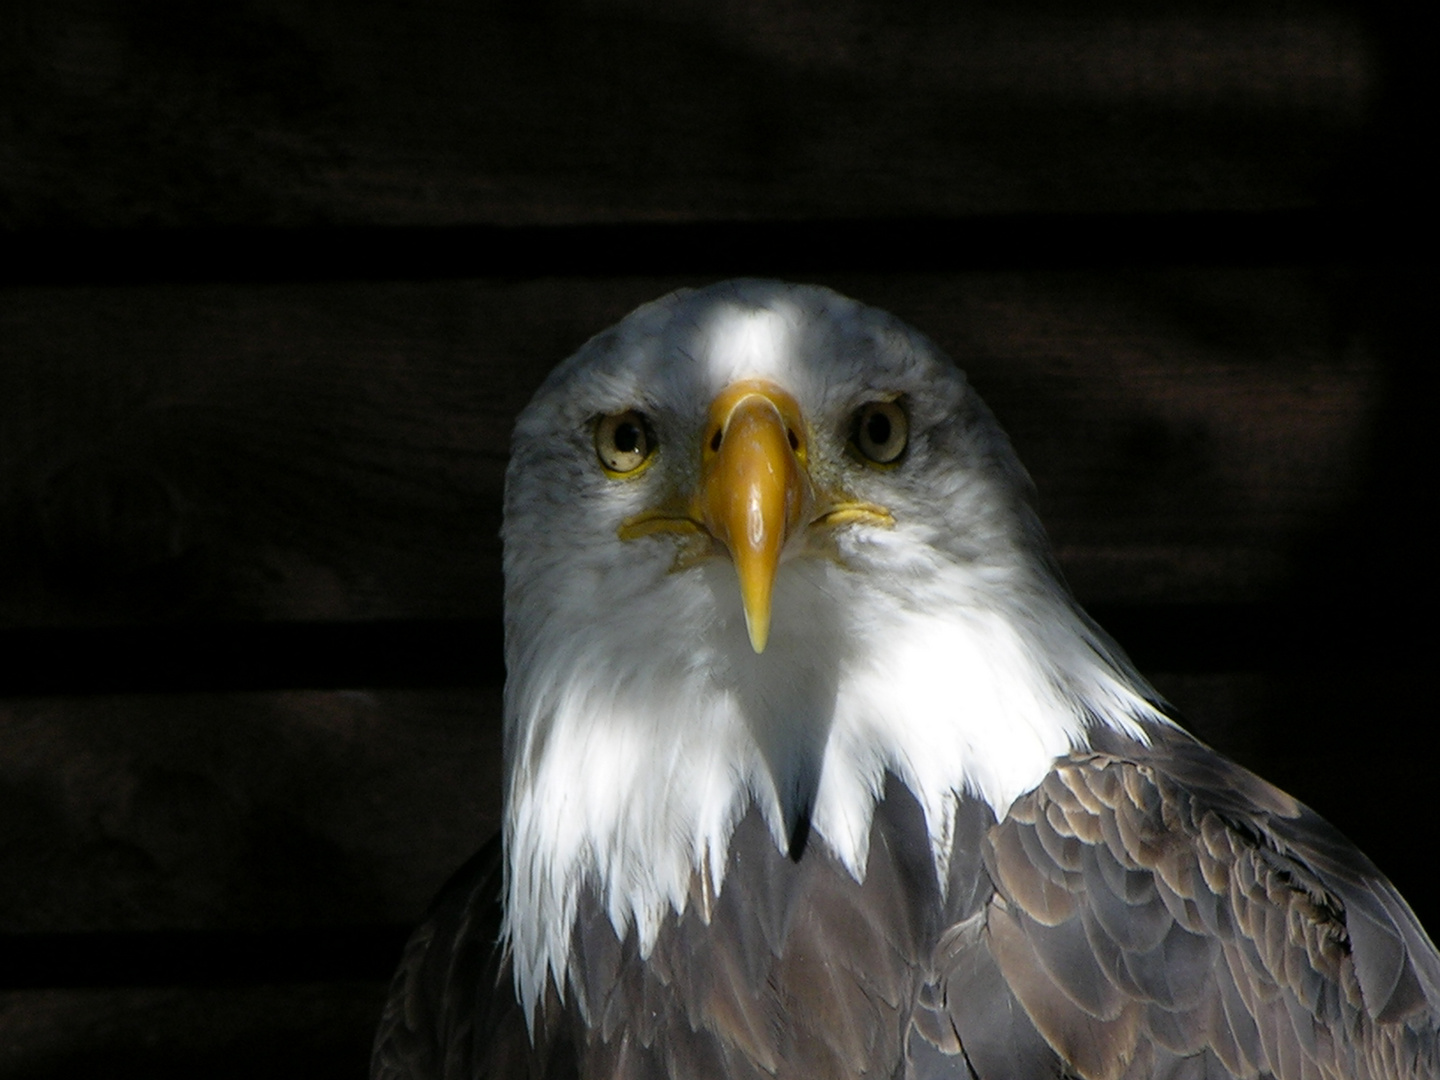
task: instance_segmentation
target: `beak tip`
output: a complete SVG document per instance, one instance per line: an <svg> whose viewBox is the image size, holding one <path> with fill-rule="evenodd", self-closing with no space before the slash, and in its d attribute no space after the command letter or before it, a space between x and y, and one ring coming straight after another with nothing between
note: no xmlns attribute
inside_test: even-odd
<svg viewBox="0 0 1440 1080"><path fill-rule="evenodd" d="M751 619L748 610L746 616L746 624L748 636L754 652L758 655L763 653L768 642L769 626L769 620Z"/></svg>

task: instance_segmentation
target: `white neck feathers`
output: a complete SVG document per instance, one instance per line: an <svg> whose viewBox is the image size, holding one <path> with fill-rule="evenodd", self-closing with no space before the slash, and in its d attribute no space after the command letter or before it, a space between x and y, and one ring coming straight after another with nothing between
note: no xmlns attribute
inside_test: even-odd
<svg viewBox="0 0 1440 1080"><path fill-rule="evenodd" d="M907 785L925 810L939 881L945 880L954 807L962 796L982 798L1001 817L1016 798L1039 783L1057 757L1086 744L1086 727L1100 722L1143 739L1139 721L1166 722L1148 689L1053 582L1012 592L997 604L994 582L981 583L987 602L977 603L977 583L958 570L941 590L929 574L924 605L891 587L881 596L869 578L822 559L789 563L777 584L777 619L767 653L755 657L744 643L739 609L716 598L733 591L733 570L721 563L672 578L650 595L655 610L629 610L612 625L577 625L555 606L521 636L511 624L506 837L508 868L505 934L512 950L518 991L530 1016L549 976L564 997L576 904L586 887L603 902L618 936L633 928L646 955L667 913L683 911L697 873L719 893L732 829L753 803L765 817L781 850L798 815L810 813L812 840L823 844L859 879L865 871L872 813L889 771Z"/></svg>

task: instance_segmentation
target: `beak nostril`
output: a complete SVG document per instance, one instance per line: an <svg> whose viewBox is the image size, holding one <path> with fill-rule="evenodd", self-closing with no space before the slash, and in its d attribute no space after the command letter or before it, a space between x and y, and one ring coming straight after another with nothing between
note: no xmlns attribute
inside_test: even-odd
<svg viewBox="0 0 1440 1080"><path fill-rule="evenodd" d="M712 452L718 451L721 445L723 436L723 428L717 427L710 441L710 448Z"/></svg>
<svg viewBox="0 0 1440 1080"><path fill-rule="evenodd" d="M793 429L787 429L787 435L790 447L792 451L798 451L799 447L799 441L798 437Z"/></svg>

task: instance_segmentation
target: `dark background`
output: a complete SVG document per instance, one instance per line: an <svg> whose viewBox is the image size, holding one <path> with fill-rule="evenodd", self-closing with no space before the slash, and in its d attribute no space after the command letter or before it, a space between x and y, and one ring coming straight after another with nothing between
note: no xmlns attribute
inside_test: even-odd
<svg viewBox="0 0 1440 1080"><path fill-rule="evenodd" d="M1314 0L970 4L845 0L511 2L63 0L0 9L0 1076L359 1076L398 946L435 888L497 824L500 681L497 513L510 422L548 368L642 300L739 272L816 280L901 314L955 355L1007 425L1039 485L1042 508L1074 589L1205 738L1311 803L1362 845L1434 926L1432 775L1440 738L1427 685L1434 662L1433 250L1419 247L1432 185L1420 162L1434 114L1419 93L1421 35L1400 5Z"/></svg>

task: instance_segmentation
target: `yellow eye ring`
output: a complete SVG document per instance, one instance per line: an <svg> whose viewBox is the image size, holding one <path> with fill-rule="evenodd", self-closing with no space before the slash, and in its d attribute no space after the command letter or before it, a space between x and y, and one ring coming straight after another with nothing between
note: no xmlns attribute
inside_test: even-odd
<svg viewBox="0 0 1440 1080"><path fill-rule="evenodd" d="M862 405L854 415L850 442L858 454L867 462L879 465L897 464L907 450L909 429L908 418L904 410L897 401L876 400Z"/></svg>
<svg viewBox="0 0 1440 1080"><path fill-rule="evenodd" d="M632 409L598 418L595 424L594 443L598 458L607 475L618 477L634 475L651 459L656 448L656 441L645 416L637 410Z"/></svg>

